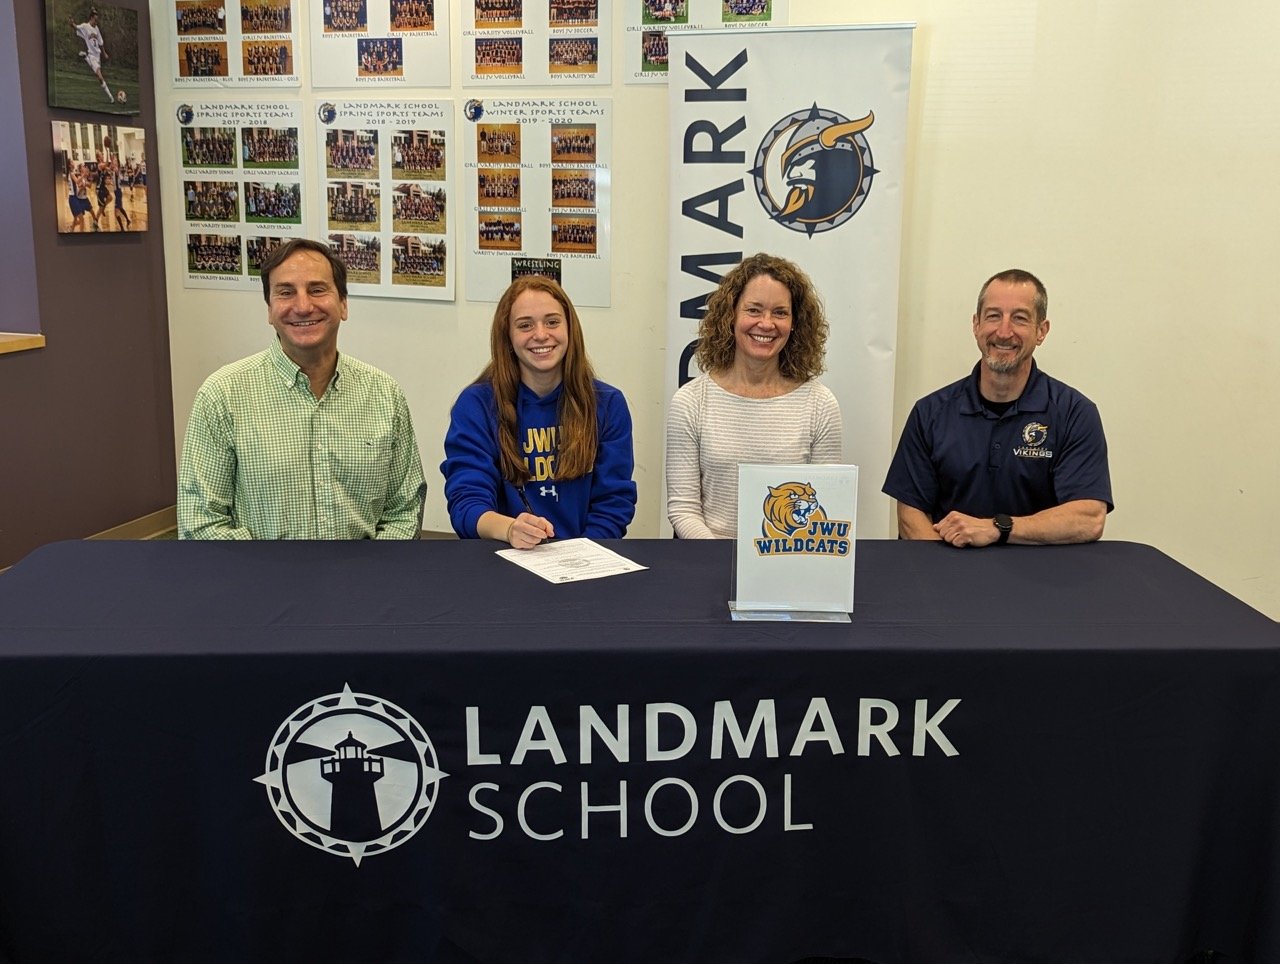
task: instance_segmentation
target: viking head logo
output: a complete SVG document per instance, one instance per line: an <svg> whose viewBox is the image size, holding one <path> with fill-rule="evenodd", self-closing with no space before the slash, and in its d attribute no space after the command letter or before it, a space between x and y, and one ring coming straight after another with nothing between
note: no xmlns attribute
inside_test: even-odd
<svg viewBox="0 0 1280 964"><path fill-rule="evenodd" d="M766 135L757 150L752 172L758 197L771 218L787 228L812 234L836 228L851 218L865 201L874 175L870 147L863 133L874 124L874 113L869 111L865 116L854 120L814 104L810 109L793 113L779 120Z"/></svg>

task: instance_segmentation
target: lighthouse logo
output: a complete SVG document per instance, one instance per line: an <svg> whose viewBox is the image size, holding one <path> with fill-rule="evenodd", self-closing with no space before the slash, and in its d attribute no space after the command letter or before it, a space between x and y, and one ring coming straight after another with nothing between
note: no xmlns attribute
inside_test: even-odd
<svg viewBox="0 0 1280 964"><path fill-rule="evenodd" d="M363 858L395 848L416 834L430 814L445 774L439 767L435 750L423 727L403 709L378 697L354 692L346 685L342 692L318 698L298 708L283 721L269 745L264 773L254 779L266 787L269 803L284 826L297 838L324 851L353 860L357 867Z"/></svg>

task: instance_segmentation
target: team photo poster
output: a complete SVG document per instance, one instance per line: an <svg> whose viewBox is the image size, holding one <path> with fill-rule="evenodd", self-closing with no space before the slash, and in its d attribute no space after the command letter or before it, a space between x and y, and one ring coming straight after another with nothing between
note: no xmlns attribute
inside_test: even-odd
<svg viewBox="0 0 1280 964"><path fill-rule="evenodd" d="M550 275L565 284L577 305L610 306L612 125L612 101L608 99L470 99L464 106L462 185L466 259L466 298L472 301L497 301L513 277L526 273Z"/></svg>
<svg viewBox="0 0 1280 964"><path fill-rule="evenodd" d="M666 84L669 66L668 35L685 31L774 27L787 25L789 0L627 0L625 5L624 46L624 77L627 84Z"/></svg>
<svg viewBox="0 0 1280 964"><path fill-rule="evenodd" d="M170 0L170 22L172 27L173 85L177 87L300 87L298 63L300 20L306 15L299 9L297 0Z"/></svg>
<svg viewBox="0 0 1280 964"><path fill-rule="evenodd" d="M292 238L310 235L305 215L306 194L300 166L302 119L301 103L290 100L254 102L188 102L177 107L178 141L186 251L185 287L253 290L259 287L260 265L273 248Z"/></svg>
<svg viewBox="0 0 1280 964"><path fill-rule="evenodd" d="M400 101L380 100L337 100L320 104L316 112L318 160L324 179L324 237L347 266L350 291L366 296L448 301L454 299L454 252L451 238L456 218L452 181L456 160L453 139L453 101Z"/></svg>

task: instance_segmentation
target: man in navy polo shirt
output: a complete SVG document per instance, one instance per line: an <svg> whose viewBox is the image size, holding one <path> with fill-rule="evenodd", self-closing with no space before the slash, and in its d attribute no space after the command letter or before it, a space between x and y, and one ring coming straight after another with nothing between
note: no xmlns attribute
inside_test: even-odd
<svg viewBox="0 0 1280 964"><path fill-rule="evenodd" d="M882 491L896 500L900 538L942 540L956 547L981 547L996 544L1063 544L1098 540L1112 505L1105 436L1096 406L1081 393L1041 372L1031 356L1049 333L1046 288L1033 274L1014 268L995 275L982 286L971 325L982 358L969 376L917 401L905 426Z"/></svg>

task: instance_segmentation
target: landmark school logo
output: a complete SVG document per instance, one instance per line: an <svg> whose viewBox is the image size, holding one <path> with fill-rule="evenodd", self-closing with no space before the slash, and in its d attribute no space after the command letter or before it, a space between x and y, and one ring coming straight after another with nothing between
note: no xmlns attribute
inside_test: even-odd
<svg viewBox="0 0 1280 964"><path fill-rule="evenodd" d="M280 726L268 747L265 772L254 780L266 786L269 803L286 829L307 844L358 863L365 857L398 847L420 829L434 807L440 780L449 775L440 770L433 744L417 720L395 705L371 695L354 693L346 685L341 693L327 695L297 708Z"/></svg>
<svg viewBox="0 0 1280 964"><path fill-rule="evenodd" d="M811 235L840 227L857 213L869 194L875 170L869 145L864 133L874 122L874 112L854 120L814 104L808 109L791 113L774 124L757 148L752 173L756 193L769 217L786 228Z"/></svg>
<svg viewBox="0 0 1280 964"><path fill-rule="evenodd" d="M1048 438L1048 427L1042 423L1033 421L1026 424L1022 431L1022 440L1024 444L1014 449L1015 455L1024 458L1053 458L1053 451L1042 447Z"/></svg>
<svg viewBox="0 0 1280 964"><path fill-rule="evenodd" d="M754 540L758 555L848 555L851 547L851 522L844 520L829 520L814 488L810 483L786 482L780 485L767 487L768 493L763 502L762 536Z"/></svg>

